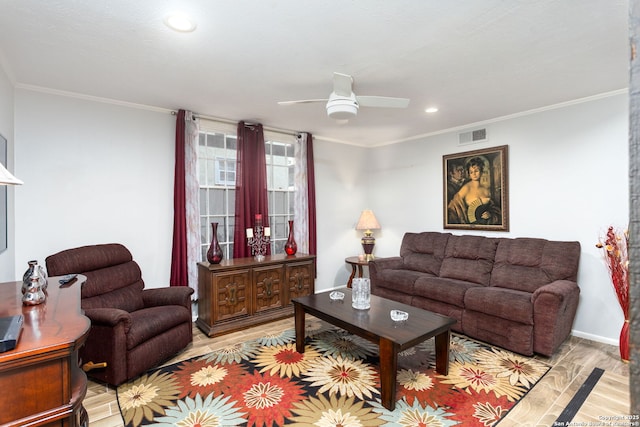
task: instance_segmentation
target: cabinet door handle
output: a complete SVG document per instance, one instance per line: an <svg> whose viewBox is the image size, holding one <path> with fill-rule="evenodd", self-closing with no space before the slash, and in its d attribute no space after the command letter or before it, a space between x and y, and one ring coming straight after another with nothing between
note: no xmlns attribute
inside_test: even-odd
<svg viewBox="0 0 640 427"><path fill-rule="evenodd" d="M235 283L231 283L229 287L229 301L231 304L235 304L236 302L236 295L237 287Z"/></svg>
<svg viewBox="0 0 640 427"><path fill-rule="evenodd" d="M298 282L298 290L302 290L303 289L304 281L304 276L302 274L298 274L297 276Z"/></svg>
<svg viewBox="0 0 640 427"><path fill-rule="evenodd" d="M268 278L264 280L264 283L266 287L266 293L268 297L272 296L272 280L269 278Z"/></svg>

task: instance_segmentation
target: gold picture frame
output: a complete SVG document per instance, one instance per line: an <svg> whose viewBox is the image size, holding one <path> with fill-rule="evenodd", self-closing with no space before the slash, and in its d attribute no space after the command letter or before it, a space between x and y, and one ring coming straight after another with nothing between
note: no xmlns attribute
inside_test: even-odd
<svg viewBox="0 0 640 427"><path fill-rule="evenodd" d="M508 198L508 145L453 154L443 156L444 200L444 228L449 229L509 231Z"/></svg>

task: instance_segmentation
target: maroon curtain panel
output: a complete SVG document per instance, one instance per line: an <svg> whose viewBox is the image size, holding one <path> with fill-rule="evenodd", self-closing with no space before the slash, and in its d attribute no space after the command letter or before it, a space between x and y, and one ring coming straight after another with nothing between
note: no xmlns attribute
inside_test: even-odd
<svg viewBox="0 0 640 427"><path fill-rule="evenodd" d="M308 209L309 251L310 254L317 255L316 215L316 206L315 183L314 161L313 148L313 138L311 133L307 133L307 172L308 186L307 190L308 194Z"/></svg>
<svg viewBox="0 0 640 427"><path fill-rule="evenodd" d="M187 251L186 201L185 157L185 110L179 110L176 122L175 153L174 190L174 213L173 236L170 282L170 286L188 286Z"/></svg>
<svg viewBox="0 0 640 427"><path fill-rule="evenodd" d="M268 219L268 200L266 166L265 147L263 128L261 124L246 124L242 121L238 123L237 134L236 196L235 203L235 221L233 258L251 257L251 251L247 244L245 229L254 227L255 214L262 214L263 226L269 226ZM269 247L266 254L270 253Z"/></svg>

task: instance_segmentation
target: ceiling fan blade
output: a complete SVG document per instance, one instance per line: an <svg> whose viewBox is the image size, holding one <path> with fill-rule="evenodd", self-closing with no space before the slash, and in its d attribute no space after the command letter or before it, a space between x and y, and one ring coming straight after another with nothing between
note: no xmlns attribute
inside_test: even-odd
<svg viewBox="0 0 640 427"><path fill-rule="evenodd" d="M279 106L280 105L289 105L307 103L322 102L326 102L329 100L327 99L309 99L307 100L302 100L282 101L278 101Z"/></svg>
<svg viewBox="0 0 640 427"><path fill-rule="evenodd" d="M404 98L400 98L379 96L357 96L356 98L360 106L369 107L397 108L407 108L411 99Z"/></svg>
<svg viewBox="0 0 640 427"><path fill-rule="evenodd" d="M350 97L352 93L352 85L353 81L352 76L335 72L334 71L333 80L333 92L337 95L344 97Z"/></svg>

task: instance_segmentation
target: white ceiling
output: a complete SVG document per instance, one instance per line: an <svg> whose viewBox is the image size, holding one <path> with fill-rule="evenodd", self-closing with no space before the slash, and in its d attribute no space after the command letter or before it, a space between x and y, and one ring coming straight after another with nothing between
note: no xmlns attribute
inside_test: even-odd
<svg viewBox="0 0 640 427"><path fill-rule="evenodd" d="M16 87L42 88L168 109L184 109L219 118L260 122L269 128L312 132L316 137L365 146L380 145L622 89L628 88L629 45L627 0L179 0L1 0L0 5L0 62ZM361 108L357 117L342 125L327 117L323 103L279 107L276 101L327 97L331 91L333 71L353 75L355 94L412 98L408 110ZM167 14L180 9L198 21L195 33L176 33L162 23ZM435 104L441 111L426 115L424 109Z"/></svg>

